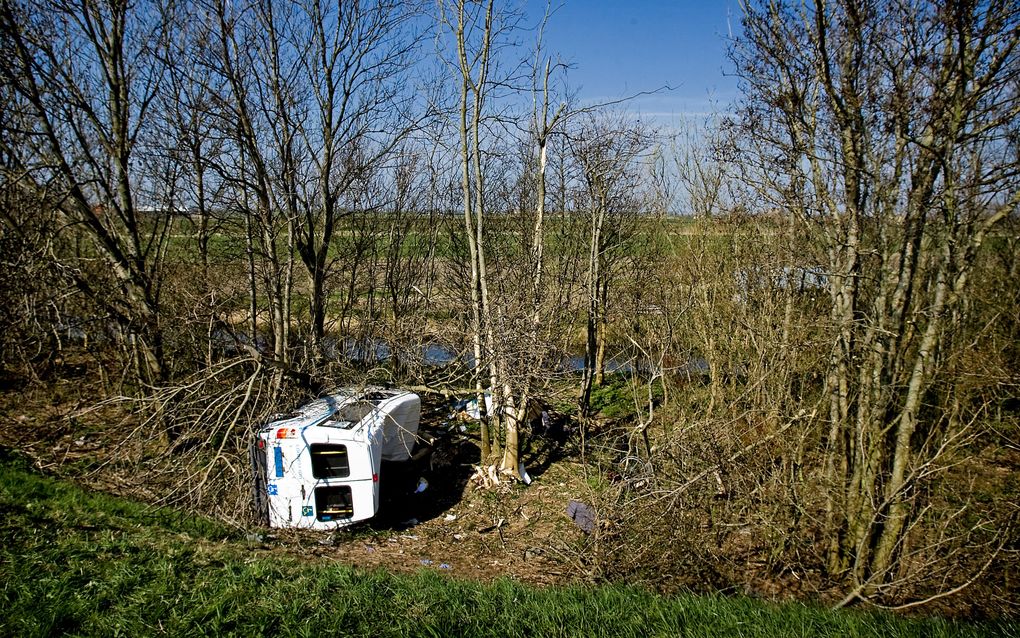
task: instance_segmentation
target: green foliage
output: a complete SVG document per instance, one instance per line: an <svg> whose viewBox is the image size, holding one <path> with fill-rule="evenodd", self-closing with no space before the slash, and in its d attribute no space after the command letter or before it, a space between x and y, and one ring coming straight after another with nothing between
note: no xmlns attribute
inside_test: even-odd
<svg viewBox="0 0 1020 638"><path fill-rule="evenodd" d="M909 620L878 613L836 612L799 604L778 606L743 598L687 595L668 599L632 588L618 586L550 588L540 589L505 580L484 586L424 570L412 576L363 571L342 565L305 562L292 557L252 551L239 534L209 521L98 494L31 472L24 462L0 453L0 521L2 574L0 636L276 635L285 636L479 636L483 635L586 636L927 636L1009 634L1008 625L967 625L939 619Z"/></svg>
<svg viewBox="0 0 1020 638"><path fill-rule="evenodd" d="M635 406L634 391L630 380L626 375L616 374L607 376L603 385L593 388L591 398L592 411L610 419L621 419L635 415Z"/></svg>

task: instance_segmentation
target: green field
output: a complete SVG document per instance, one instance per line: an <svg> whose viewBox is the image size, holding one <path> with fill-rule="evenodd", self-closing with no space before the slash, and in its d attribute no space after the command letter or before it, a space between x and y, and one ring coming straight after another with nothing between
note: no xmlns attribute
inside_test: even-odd
<svg viewBox="0 0 1020 638"><path fill-rule="evenodd" d="M2 540L0 555L0 636L80 635L85 636L211 635L354 636L937 636L1017 635L1017 628L1004 624L969 625L940 619L907 619L881 613L830 610L798 604L774 605L745 598L694 595L666 598L622 586L535 588L507 580L482 585L426 570L410 576L362 570L320 559L307 561L247 540L245 533L211 521L84 490L68 482L39 475L9 453L0 449L0 501Z"/></svg>

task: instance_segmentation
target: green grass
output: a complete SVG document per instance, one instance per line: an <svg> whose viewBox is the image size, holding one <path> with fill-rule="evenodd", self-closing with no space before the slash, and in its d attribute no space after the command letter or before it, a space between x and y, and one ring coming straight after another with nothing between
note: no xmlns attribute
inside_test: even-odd
<svg viewBox="0 0 1020 638"><path fill-rule="evenodd" d="M620 247L620 253L635 256L654 256L668 254L688 254L692 248L719 250L729 246L733 240L728 234L698 234L698 222L688 218L668 218L654 221L649 218L639 220L631 238ZM440 224L442 228L435 237L435 258L449 261L467 249L457 245L447 230L451 228L457 237L463 238L463 219L456 213L429 220L409 218L400 250L401 257L425 256L432 240L432 224ZM551 214L547 217L545 239L547 257L571 255L578 250L585 254L589 231L586 225L586 213L578 212L566 217L561 214ZM330 259L349 250L355 235L364 232L375 233L372 239L359 238L375 245L366 248L368 253L377 257L386 255L389 245L389 234L383 231L392 221L390 213L378 213L370 231L355 228L352 218L342 216L338 221L330 251ZM521 251L520 241L530 241L531 221L500 214L489 219L493 230L488 241L489 249L500 254L505 259ZM244 261L246 252L243 229L240 225L226 224L210 230L208 249L212 263ZM178 263L198 263L199 255L196 225L187 219L179 218L174 221L169 240L168 260ZM286 252L286 236L281 232L277 238L279 251ZM357 224L365 224L364 219L358 219Z"/></svg>
<svg viewBox="0 0 1020 638"><path fill-rule="evenodd" d="M623 419L635 416L637 407L647 409L647 386L643 383L635 382L629 374L618 372L607 372L603 385L594 387L591 393L590 404L593 411L608 419ZM662 399L662 386L660 382L656 382L653 387L653 397L657 401Z"/></svg>
<svg viewBox="0 0 1020 638"><path fill-rule="evenodd" d="M407 577L283 557L248 547L242 534L211 521L83 490L69 483L35 474L16 458L0 449L0 636L82 635L87 636L257 636L484 636L936 636L1017 635L1008 625L966 625L938 619L910 620L879 613L837 612L796 604L777 606L742 598L691 596L665 598L624 586L550 588L540 589L505 580L488 585L456 580L429 570Z"/></svg>

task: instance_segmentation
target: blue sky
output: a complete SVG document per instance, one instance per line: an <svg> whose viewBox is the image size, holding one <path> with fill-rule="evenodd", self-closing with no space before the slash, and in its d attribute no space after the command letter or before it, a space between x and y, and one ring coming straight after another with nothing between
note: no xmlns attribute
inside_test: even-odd
<svg viewBox="0 0 1020 638"><path fill-rule="evenodd" d="M672 119L670 115L699 117L704 113L724 110L737 93L737 81L732 75L726 55L727 38L739 29L740 9L737 0L707 0L703 2L654 0L562 0L547 26L545 42L548 48L573 65L567 76L570 87L579 91L578 96L582 101L599 101L623 97L669 85L673 90L635 100L627 109L664 123ZM527 0L528 19L540 17L545 7L545 0Z"/></svg>

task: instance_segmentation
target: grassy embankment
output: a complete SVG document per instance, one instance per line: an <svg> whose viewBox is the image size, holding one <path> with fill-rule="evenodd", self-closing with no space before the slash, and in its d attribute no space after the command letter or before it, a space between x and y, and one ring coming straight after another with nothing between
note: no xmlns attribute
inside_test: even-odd
<svg viewBox="0 0 1020 638"><path fill-rule="evenodd" d="M204 635L508 636L946 636L1017 635L1009 624L969 625L938 619L905 619L886 614L828 610L797 604L779 606L743 598L691 596L664 598L631 588L610 586L537 589L506 580L487 585L457 580L426 569L411 577L366 571L339 564L278 555L217 523L96 493L30 471L23 462L0 449L0 636L84 635L105 636Z"/></svg>

